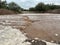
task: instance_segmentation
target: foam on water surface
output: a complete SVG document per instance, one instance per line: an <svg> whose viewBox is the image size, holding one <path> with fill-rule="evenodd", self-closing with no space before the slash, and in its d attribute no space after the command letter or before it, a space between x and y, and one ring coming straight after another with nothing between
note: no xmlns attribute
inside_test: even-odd
<svg viewBox="0 0 60 45"><path fill-rule="evenodd" d="M2 29L0 29L4 31L0 32L0 45L31 45L31 43L29 42L23 42L27 39L28 39L20 30L11 28L12 27L8 26L3 28ZM46 45L57 45L57 44L44 41L48 44Z"/></svg>

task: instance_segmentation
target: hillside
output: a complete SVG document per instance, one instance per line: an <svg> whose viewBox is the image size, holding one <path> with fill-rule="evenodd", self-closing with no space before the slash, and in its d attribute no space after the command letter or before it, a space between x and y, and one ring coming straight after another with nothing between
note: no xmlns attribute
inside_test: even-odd
<svg viewBox="0 0 60 45"><path fill-rule="evenodd" d="M4 9L0 9L0 15L5 15L12 14L16 14L18 13L11 10Z"/></svg>

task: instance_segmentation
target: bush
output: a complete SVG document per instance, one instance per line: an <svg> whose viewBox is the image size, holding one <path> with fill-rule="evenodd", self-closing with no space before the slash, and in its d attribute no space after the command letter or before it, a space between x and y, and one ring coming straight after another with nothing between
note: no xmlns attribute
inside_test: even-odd
<svg viewBox="0 0 60 45"><path fill-rule="evenodd" d="M35 11L35 8L31 7L33 8L29 8L29 11Z"/></svg>

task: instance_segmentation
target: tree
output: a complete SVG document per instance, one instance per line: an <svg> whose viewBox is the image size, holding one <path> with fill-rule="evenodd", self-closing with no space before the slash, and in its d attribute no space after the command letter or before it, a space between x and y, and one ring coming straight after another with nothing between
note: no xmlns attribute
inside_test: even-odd
<svg viewBox="0 0 60 45"><path fill-rule="evenodd" d="M54 4L50 4L49 6L51 10L52 10L56 9L56 6Z"/></svg>
<svg viewBox="0 0 60 45"><path fill-rule="evenodd" d="M4 1L2 1L0 0L0 8L7 8L7 4L6 0Z"/></svg>
<svg viewBox="0 0 60 45"><path fill-rule="evenodd" d="M41 2L39 3L33 8L29 8L29 11L41 12L46 12L51 10L60 9L60 5L49 4L45 4Z"/></svg>
<svg viewBox="0 0 60 45"><path fill-rule="evenodd" d="M8 9L11 10L19 12L21 12L21 10L22 8L15 3L13 2L12 2L8 4Z"/></svg>
<svg viewBox="0 0 60 45"><path fill-rule="evenodd" d="M36 8L33 7L29 8L29 11L35 11L35 9Z"/></svg>
<svg viewBox="0 0 60 45"><path fill-rule="evenodd" d="M38 3L35 8L37 11L45 11L45 4L41 2L42 3Z"/></svg>

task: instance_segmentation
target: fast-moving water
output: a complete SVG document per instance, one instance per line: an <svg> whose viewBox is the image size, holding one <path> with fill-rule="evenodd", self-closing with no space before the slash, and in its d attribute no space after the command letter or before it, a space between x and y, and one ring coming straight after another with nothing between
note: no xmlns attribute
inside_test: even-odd
<svg viewBox="0 0 60 45"><path fill-rule="evenodd" d="M21 24L23 21L24 23L24 21L23 17L26 16L28 16L30 20L36 21L50 21L55 23L56 21L58 23L60 19L60 14L19 14L17 15L1 15L0 18L0 23L5 23L10 24L10 22L13 23L14 22L18 24ZM49 22L47 22L47 23L48 23Z"/></svg>
<svg viewBox="0 0 60 45"><path fill-rule="evenodd" d="M0 18L0 25L6 26L10 26L15 27L13 26L18 27L22 25L25 25L26 24L26 20L25 22L24 17L27 17L25 16L29 17L30 20L34 21L34 23L32 23L33 27L40 30L41 29L42 29L46 32L47 30L48 33L47 34L51 37L52 37L53 40L60 40L60 14L20 14L16 15L1 15ZM26 32L28 33L27 30ZM38 36L39 38L39 35ZM49 38L49 37L48 36L48 38Z"/></svg>

